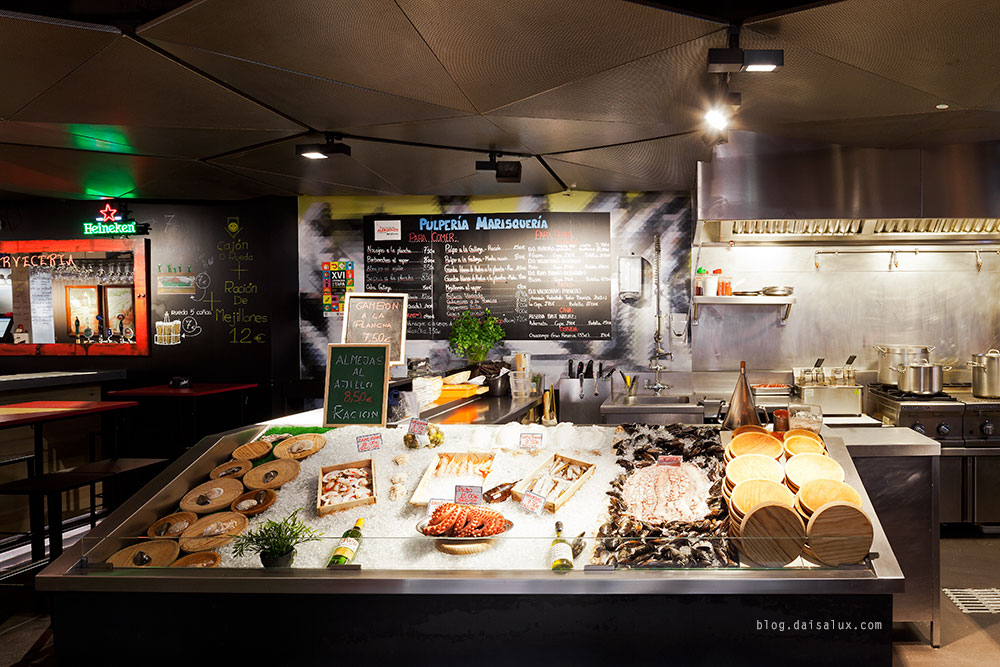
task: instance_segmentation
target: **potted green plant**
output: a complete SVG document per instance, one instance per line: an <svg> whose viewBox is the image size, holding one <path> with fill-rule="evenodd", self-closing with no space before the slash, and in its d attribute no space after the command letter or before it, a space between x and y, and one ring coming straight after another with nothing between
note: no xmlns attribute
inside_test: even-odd
<svg viewBox="0 0 1000 667"><path fill-rule="evenodd" d="M489 351L504 339L505 333L498 318L494 317L487 308L481 317L474 316L471 311L467 310L453 320L449 340L449 347L455 354L465 356L470 363L478 363L485 360Z"/></svg>
<svg viewBox="0 0 1000 667"><path fill-rule="evenodd" d="M233 543L233 554L239 558L248 553L257 553L263 566L267 568L290 567L296 554L295 546L302 543L319 540L324 533L312 529L295 515L301 510L297 509L281 521L268 520L254 530L249 530L238 536Z"/></svg>

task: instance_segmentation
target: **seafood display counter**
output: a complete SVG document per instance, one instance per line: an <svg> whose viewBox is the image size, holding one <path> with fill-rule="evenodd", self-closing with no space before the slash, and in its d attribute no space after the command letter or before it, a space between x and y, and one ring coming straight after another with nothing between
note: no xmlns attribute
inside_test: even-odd
<svg viewBox="0 0 1000 667"><path fill-rule="evenodd" d="M664 661L665 655L711 655L712 662L740 662L764 649L827 664L831 659L890 664L892 594L903 589L903 576L842 441L830 434L782 482L763 480L795 452L772 453L769 465L751 436L733 440L713 427L687 425L559 426L436 426L415 435L406 428L302 428L265 423L206 438L39 575L38 588L52 592L57 655L99 659L109 644L122 651L154 649L162 660L247 655L280 663L327 656L364 661L398 659L424 665L473 655L479 664L510 664L512 641L527 661L563 663L569 650L575 663ZM299 544L289 567L268 568L240 543L282 520L299 521L314 539ZM849 495L829 505L808 495L804 473L835 468ZM352 544L353 563L339 564L345 540ZM173 633L178 642L160 642L164 632ZM829 520L821 537L821 509Z"/></svg>

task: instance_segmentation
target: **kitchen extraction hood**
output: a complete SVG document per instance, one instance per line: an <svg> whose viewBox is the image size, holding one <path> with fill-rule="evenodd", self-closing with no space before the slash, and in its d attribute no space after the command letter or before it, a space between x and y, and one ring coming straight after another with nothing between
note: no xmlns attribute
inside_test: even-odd
<svg viewBox="0 0 1000 667"><path fill-rule="evenodd" d="M804 143L749 132L733 131L728 144L717 146L712 161L698 163L698 213L710 241L844 243L913 242L1000 242L1000 142L899 149L862 148Z"/></svg>

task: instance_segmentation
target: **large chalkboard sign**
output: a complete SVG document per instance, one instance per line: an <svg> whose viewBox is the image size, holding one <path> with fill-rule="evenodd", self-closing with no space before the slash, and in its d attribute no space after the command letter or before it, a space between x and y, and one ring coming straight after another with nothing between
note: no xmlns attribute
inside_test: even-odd
<svg viewBox="0 0 1000 667"><path fill-rule="evenodd" d="M447 215L367 216L364 221L366 292L402 292L409 295L408 337L412 339L439 339L448 334L451 321L466 309L478 314L487 308L501 319L509 340L579 340L611 338L611 272L610 217L609 213L507 213L503 214L455 214Z"/></svg>
<svg viewBox="0 0 1000 667"><path fill-rule="evenodd" d="M405 348L408 298L407 294L348 293L346 297L345 314L343 320L342 343L366 343L389 344L389 365L400 365L405 363Z"/></svg>
<svg viewBox="0 0 1000 667"><path fill-rule="evenodd" d="M389 373L388 354L389 347L385 344L329 344L328 351L323 411L323 426L360 425L385 426L386 418Z"/></svg>

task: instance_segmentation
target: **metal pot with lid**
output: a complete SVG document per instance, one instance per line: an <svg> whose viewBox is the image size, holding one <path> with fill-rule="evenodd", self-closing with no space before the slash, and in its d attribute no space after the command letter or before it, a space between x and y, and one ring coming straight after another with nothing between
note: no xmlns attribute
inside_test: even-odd
<svg viewBox="0 0 1000 667"><path fill-rule="evenodd" d="M922 395L932 395L941 392L943 388L943 372L952 368L951 366L944 366L930 363L927 359L922 359L903 366L894 367L892 371L897 375L899 389L904 392Z"/></svg>
<svg viewBox="0 0 1000 667"><path fill-rule="evenodd" d="M990 349L984 354L972 354L972 361L967 363L972 369L972 395L979 398L1000 398L1000 350Z"/></svg>
<svg viewBox="0 0 1000 667"><path fill-rule="evenodd" d="M905 366L916 361L929 359L930 352L934 350L935 346L907 345L874 345L873 348L879 352L878 381L883 384L896 385L898 381L898 374L894 373L893 369L900 366Z"/></svg>

